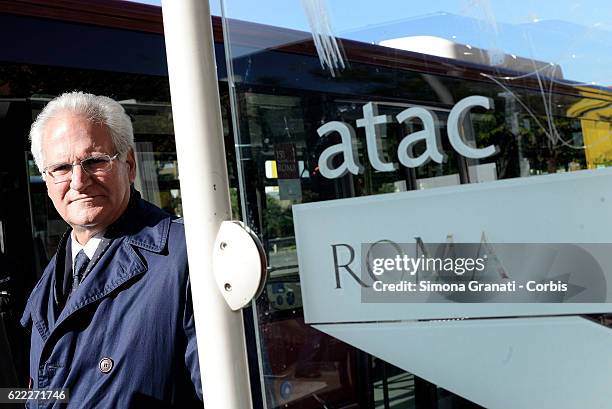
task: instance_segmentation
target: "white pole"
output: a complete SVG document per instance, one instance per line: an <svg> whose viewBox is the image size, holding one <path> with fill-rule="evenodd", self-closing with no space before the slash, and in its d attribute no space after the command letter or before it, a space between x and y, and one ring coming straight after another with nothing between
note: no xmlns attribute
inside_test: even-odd
<svg viewBox="0 0 612 409"><path fill-rule="evenodd" d="M191 280L205 408L243 409L252 407L248 375L242 313L231 311L218 289L213 275L212 262L213 244L221 222L230 219L231 210L229 197L225 155L210 12L208 0L162 0L162 6L173 115L183 208L184 212Z"/></svg>

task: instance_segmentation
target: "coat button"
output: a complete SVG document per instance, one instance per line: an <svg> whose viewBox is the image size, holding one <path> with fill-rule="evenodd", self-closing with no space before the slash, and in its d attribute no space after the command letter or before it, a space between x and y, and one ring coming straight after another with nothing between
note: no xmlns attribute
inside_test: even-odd
<svg viewBox="0 0 612 409"><path fill-rule="evenodd" d="M112 370L113 366L113 360L110 358L106 357L102 359L101 360L99 364L99 368L102 373L108 373Z"/></svg>

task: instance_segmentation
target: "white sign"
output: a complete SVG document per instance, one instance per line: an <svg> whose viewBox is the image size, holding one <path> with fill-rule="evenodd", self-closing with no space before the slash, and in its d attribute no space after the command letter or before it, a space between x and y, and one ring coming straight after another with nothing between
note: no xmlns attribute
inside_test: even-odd
<svg viewBox="0 0 612 409"><path fill-rule="evenodd" d="M334 323L449 318L544 315L590 313L609 311L609 305L590 303L573 304L493 303L362 303L362 285L358 278L361 271L361 244L385 240L397 243L411 243L418 237L425 243L443 243L450 234L456 243L478 243L485 233L489 243L612 243L612 168L589 171L505 180L484 184L474 184L297 205L293 207L294 222L305 319L307 323ZM612 264L611 251L592 254L607 271ZM605 291L609 300L610 287L604 282Z"/></svg>

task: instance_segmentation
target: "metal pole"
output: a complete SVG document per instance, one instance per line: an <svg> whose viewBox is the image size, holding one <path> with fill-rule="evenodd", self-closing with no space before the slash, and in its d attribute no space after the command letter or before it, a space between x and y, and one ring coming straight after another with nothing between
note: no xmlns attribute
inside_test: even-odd
<svg viewBox="0 0 612 409"><path fill-rule="evenodd" d="M204 407L209 408L243 409L252 407L248 375L242 313L231 311L217 288L212 269L212 256L213 244L221 222L230 219L231 210L229 196L227 174L210 12L208 0L162 0L162 6L172 105L188 251L204 400Z"/></svg>

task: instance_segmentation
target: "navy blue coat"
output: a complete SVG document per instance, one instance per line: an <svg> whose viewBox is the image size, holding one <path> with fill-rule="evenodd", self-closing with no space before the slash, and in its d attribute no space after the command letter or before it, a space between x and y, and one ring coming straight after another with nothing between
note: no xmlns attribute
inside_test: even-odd
<svg viewBox="0 0 612 409"><path fill-rule="evenodd" d="M200 375L183 224L144 200L134 191L128 209L111 229L115 238L63 308L58 307L64 266L58 254L65 249L66 234L59 249L30 295L21 323L25 328L32 324L30 363L31 386L36 389L67 388L71 394L68 405L56 403L51 405L31 401L28 407L107 408L202 408Z"/></svg>

